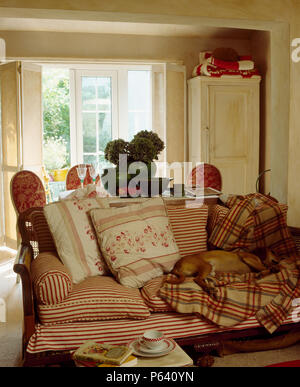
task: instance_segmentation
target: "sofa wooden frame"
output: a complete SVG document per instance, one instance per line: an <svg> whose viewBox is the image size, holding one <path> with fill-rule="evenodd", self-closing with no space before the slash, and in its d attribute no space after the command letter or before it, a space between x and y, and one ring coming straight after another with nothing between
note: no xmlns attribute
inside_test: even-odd
<svg viewBox="0 0 300 387"><path fill-rule="evenodd" d="M30 266L32 261L38 253L38 248L34 231L29 220L30 213L37 208L32 208L19 215L18 220L18 228L21 235L22 242L18 250L17 256L14 267L14 271L20 276L22 284L23 310L23 333L22 340L23 366L42 366L58 364L63 365L68 365L72 364L70 351L51 351L32 354L25 351L30 338L35 331L35 325L38 321L38 315L36 311L36 307L30 271ZM220 355L224 354L224 348L228 342L246 340L261 339L263 348L270 348L270 342L280 335L285 335L288 333L300 333L300 322L280 326L275 334L270 334L262 327L250 328L242 330L235 330L176 339L176 342L188 352L193 357L195 364L200 357L212 354ZM296 228L290 227L291 233L295 239L299 252L300 242L300 228ZM257 350L261 350L258 345ZM247 349L241 351L248 352Z"/></svg>

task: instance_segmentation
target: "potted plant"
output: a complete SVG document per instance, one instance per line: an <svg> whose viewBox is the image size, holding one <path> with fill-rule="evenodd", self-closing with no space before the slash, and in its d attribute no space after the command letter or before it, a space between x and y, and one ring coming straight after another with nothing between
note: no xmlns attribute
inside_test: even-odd
<svg viewBox="0 0 300 387"><path fill-rule="evenodd" d="M137 133L130 142L120 139L110 141L105 148L105 159L115 165L116 193L118 196L121 185L121 180L125 181L125 179L129 185L131 179L142 173L148 181L155 180L154 176L156 172L156 167L153 161L158 159L159 155L165 146L163 142L156 133L144 130ZM162 191L166 185L165 179L159 177L159 190ZM105 178L110 169L105 169L102 177ZM108 189L109 182L108 179L105 185L104 183L105 188ZM122 160L127 161L126 165L122 164Z"/></svg>

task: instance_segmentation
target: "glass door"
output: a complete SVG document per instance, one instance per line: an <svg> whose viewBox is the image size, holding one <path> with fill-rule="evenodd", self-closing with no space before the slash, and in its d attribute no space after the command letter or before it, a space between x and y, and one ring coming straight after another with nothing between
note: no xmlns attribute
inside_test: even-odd
<svg viewBox="0 0 300 387"><path fill-rule="evenodd" d="M115 71L103 71L99 72L85 71L81 71L77 73L77 83L78 87L77 100L77 152L79 161L85 163L99 162L102 168L109 164L104 157L104 151L107 143L117 137L118 119L116 99L117 76Z"/></svg>

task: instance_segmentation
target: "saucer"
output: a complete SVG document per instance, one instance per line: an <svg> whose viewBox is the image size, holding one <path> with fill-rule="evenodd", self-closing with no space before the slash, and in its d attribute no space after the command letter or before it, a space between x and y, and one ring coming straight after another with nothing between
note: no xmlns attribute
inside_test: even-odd
<svg viewBox="0 0 300 387"><path fill-rule="evenodd" d="M163 352L168 349L169 345L170 347L170 343L168 340L164 339L163 339L161 343L154 348L150 348L146 346L141 343L141 339L140 338L138 342L139 350L142 352L152 353Z"/></svg>
<svg viewBox="0 0 300 387"><path fill-rule="evenodd" d="M171 339L164 338L165 343L166 342L163 350L160 350L160 352L154 352L150 350L150 352L146 352L148 348L145 351L145 347L142 347L140 343L140 338L138 339L134 339L128 343L129 347L133 349L133 354L143 357L157 357L166 355L176 348L176 343Z"/></svg>

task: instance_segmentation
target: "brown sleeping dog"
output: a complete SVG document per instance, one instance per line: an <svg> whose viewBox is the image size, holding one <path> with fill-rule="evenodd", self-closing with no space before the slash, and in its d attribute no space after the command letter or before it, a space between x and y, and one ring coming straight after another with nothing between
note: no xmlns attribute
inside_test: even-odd
<svg viewBox="0 0 300 387"><path fill-rule="evenodd" d="M214 250L202 252L195 254L182 257L175 265L171 273L176 275L178 278L168 279L166 281L167 283L176 284L182 283L186 277L195 276L194 281L204 289L209 292L212 290L205 281L206 277L210 275L213 275L218 272L233 273L242 274L254 271L259 272L269 270L270 272L275 270L279 261L272 251L267 249L265 255L264 264L258 256L251 253L239 251L232 252L220 250Z"/></svg>

